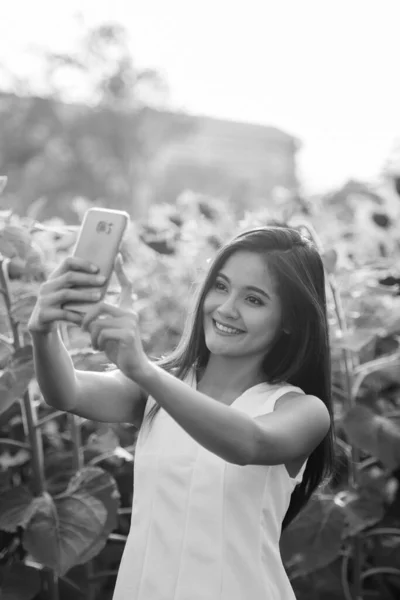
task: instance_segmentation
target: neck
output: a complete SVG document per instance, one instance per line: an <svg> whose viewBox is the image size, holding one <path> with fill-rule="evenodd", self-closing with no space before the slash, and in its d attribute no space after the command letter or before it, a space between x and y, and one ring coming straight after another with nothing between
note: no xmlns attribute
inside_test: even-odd
<svg viewBox="0 0 400 600"><path fill-rule="evenodd" d="M264 381L264 378L260 371L260 364L253 361L250 363L241 357L236 360L231 358L228 359L222 356L210 355L207 365L202 374L200 374L198 387L199 391L206 392L214 398L235 398L251 387Z"/></svg>

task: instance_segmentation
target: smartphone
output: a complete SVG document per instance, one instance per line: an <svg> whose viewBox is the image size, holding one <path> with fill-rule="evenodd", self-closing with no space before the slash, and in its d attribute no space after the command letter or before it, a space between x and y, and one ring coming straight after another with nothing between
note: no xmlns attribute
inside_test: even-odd
<svg viewBox="0 0 400 600"><path fill-rule="evenodd" d="M73 252L73 256L85 259L98 266L99 270L98 274L105 276L106 280L103 286L101 286L101 298L98 300L79 303L75 302L67 302L62 307L80 313L86 313L89 309L103 300L109 285L115 262L121 243L129 221L129 214L123 211L101 208L91 208L85 214Z"/></svg>

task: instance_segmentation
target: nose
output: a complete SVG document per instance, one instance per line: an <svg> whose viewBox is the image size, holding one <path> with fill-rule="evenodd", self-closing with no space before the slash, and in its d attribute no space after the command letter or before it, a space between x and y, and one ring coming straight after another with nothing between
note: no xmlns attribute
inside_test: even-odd
<svg viewBox="0 0 400 600"><path fill-rule="evenodd" d="M218 307L217 311L220 315L232 319L237 319L240 315L237 306L235 298L231 295Z"/></svg>

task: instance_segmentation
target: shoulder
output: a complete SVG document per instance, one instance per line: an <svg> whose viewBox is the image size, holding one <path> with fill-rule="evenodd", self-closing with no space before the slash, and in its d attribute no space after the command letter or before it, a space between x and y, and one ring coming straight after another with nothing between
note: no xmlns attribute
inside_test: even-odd
<svg viewBox="0 0 400 600"><path fill-rule="evenodd" d="M313 420L317 419L322 428L329 428L331 424L331 417L328 409L324 402L319 397L303 393L294 389L286 393L279 398L276 403L275 408L276 411L284 411L293 415L297 414L300 416L311 418L311 415Z"/></svg>

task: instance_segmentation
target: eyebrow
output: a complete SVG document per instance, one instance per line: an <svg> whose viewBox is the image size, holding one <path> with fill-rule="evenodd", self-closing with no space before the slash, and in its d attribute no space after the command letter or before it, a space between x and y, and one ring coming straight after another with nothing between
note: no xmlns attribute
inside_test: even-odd
<svg viewBox="0 0 400 600"><path fill-rule="evenodd" d="M271 300L271 298L269 294L260 288L259 288L255 286L246 286L245 290L253 291L262 295L268 299ZM228 277L223 273L222 272L218 272L217 277L220 277L226 281L227 283L231 283Z"/></svg>

